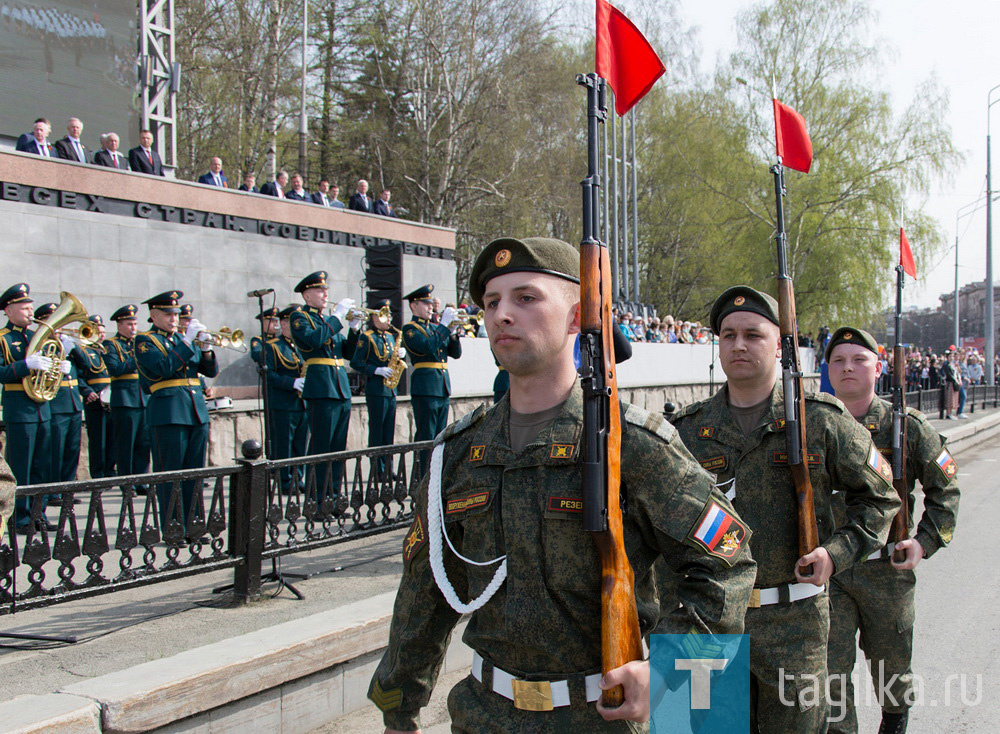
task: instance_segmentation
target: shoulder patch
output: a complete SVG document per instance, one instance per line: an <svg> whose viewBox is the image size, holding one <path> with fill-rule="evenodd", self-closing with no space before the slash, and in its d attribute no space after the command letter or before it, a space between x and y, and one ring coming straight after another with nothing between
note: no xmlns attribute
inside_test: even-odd
<svg viewBox="0 0 1000 734"><path fill-rule="evenodd" d="M935 463L949 481L953 480L957 475L958 471L957 465L947 448L943 447L935 459Z"/></svg>
<svg viewBox="0 0 1000 734"><path fill-rule="evenodd" d="M660 414L650 412L635 405L626 403L624 418L629 424L637 426L655 434L668 443L676 436L676 429Z"/></svg>
<svg viewBox="0 0 1000 734"><path fill-rule="evenodd" d="M747 544L751 533L748 527L730 511L723 507L715 501L710 499L692 529L688 536L695 546L701 548L704 552L731 562Z"/></svg>
<svg viewBox="0 0 1000 734"><path fill-rule="evenodd" d="M837 398L829 393L821 392L805 392L806 401L810 401L824 403L833 407L843 413L848 413L845 405Z"/></svg>
<svg viewBox="0 0 1000 734"><path fill-rule="evenodd" d="M404 562L409 562L423 546L427 541L427 534L423 526L422 517L418 514L414 519L409 531L404 539L403 548L403 556Z"/></svg>
<svg viewBox="0 0 1000 734"><path fill-rule="evenodd" d="M466 430L481 419L485 415L487 408L486 404L482 404L473 411L467 414L457 421L447 426L438 437L437 441L444 441Z"/></svg>
<svg viewBox="0 0 1000 734"><path fill-rule="evenodd" d="M873 444L870 449L866 464L887 483L891 484L893 480L893 476L890 462L885 459L879 451Z"/></svg>

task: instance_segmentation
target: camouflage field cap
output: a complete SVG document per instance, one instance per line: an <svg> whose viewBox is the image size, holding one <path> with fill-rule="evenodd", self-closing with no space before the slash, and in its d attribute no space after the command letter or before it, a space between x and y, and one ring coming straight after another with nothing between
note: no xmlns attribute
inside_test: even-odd
<svg viewBox="0 0 1000 734"><path fill-rule="evenodd" d="M763 316L775 324L779 323L777 301L771 296L744 285L738 285L728 289L719 296L713 305L710 315L710 324L714 333L718 335L721 329L721 324L725 317L731 313L741 311L753 312Z"/></svg>
<svg viewBox="0 0 1000 734"><path fill-rule="evenodd" d="M869 332L852 327L845 326L838 329L834 332L825 350L825 360L829 362L834 347L840 344L856 344L868 349L877 355L879 354L879 350L877 342Z"/></svg>
<svg viewBox="0 0 1000 734"><path fill-rule="evenodd" d="M474 302L481 307L486 284L494 277L512 272L538 272L557 276L575 283L580 283L580 254L572 245L560 240L549 238L500 238L488 244L479 255L473 266L469 283L469 292Z"/></svg>

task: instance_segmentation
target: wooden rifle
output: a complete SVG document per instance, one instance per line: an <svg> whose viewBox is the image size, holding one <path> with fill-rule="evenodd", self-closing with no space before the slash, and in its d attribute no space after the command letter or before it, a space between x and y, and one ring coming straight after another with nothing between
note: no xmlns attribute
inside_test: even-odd
<svg viewBox="0 0 1000 734"><path fill-rule="evenodd" d="M581 287L580 320L581 384L583 391L583 438L582 442L584 529L592 533L600 557L602 574L601 603L602 674L632 661L643 659L634 585L634 575L625 551L620 486L621 452L621 413L617 390L611 300L612 283L608 247L598 237L600 178L598 162L599 148L599 127L607 117L605 81L595 74L577 75L577 83L588 88L588 175L582 182L583 198L583 237L581 243ZM602 704L608 707L621 706L625 691L619 686L602 693Z"/></svg>
<svg viewBox="0 0 1000 734"><path fill-rule="evenodd" d="M777 218L775 240L777 247L778 270L777 279L779 314L779 325L781 336L781 361L785 427L788 463L793 479L798 502L799 556L803 556L813 551L819 544L818 532L813 493L805 449L807 445L803 375L798 347L794 288L787 261L787 240L783 213L784 179L784 168L780 161L770 169L774 177ZM812 576L812 566L801 570L801 576Z"/></svg>
<svg viewBox="0 0 1000 734"><path fill-rule="evenodd" d="M908 493L905 469L907 457L907 428L905 398L905 374L906 370L904 350L901 333L902 292L904 279L904 272L901 265L896 265L897 276L895 322L895 341L893 351L893 368L892 401L893 410L892 461L893 485L901 501L901 506L893 521L890 538L895 543L909 538L909 518ZM893 559L898 562L905 562L905 551L894 551Z"/></svg>

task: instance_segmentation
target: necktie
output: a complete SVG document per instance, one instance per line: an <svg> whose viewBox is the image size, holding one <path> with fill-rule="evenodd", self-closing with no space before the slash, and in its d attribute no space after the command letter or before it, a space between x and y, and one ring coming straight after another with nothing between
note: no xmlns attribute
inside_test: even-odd
<svg viewBox="0 0 1000 734"><path fill-rule="evenodd" d="M146 151L150 164L153 165L153 159L151 153L151 149L147 149Z"/></svg>
<svg viewBox="0 0 1000 734"><path fill-rule="evenodd" d="M40 155L47 157L49 156L48 146L44 143L39 143L35 142L38 147Z"/></svg>
<svg viewBox="0 0 1000 734"><path fill-rule="evenodd" d="M117 153L112 152L111 155L113 162L115 168L118 169L119 168L119 164L117 158Z"/></svg>
<svg viewBox="0 0 1000 734"><path fill-rule="evenodd" d="M214 174L215 184L216 186L221 187L221 182L220 177L216 174L215 176Z"/></svg>
<svg viewBox="0 0 1000 734"><path fill-rule="evenodd" d="M73 140L73 144L75 148L78 158L80 162L85 162L85 158L83 153L82 148L78 140Z"/></svg>

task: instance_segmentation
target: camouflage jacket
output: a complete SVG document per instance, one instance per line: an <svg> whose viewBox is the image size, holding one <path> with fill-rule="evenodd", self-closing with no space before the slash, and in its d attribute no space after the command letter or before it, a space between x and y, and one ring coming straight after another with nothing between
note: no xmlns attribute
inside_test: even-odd
<svg viewBox="0 0 1000 734"><path fill-rule="evenodd" d="M570 673L592 673L600 669L600 565L592 536L582 529L581 459L582 393L577 384L556 420L519 454L509 448L509 397L488 409L482 407L444 431L437 441L446 441L443 467L442 510L446 532L457 550L471 560L486 561L506 554L509 575L494 596L469 619L464 642L503 670L524 678L551 679ZM628 500L624 521L626 550L634 570L643 631L740 633L756 567L745 549L749 532L664 419L633 406L624 406L622 484ZM445 651L450 631L460 618L436 587L429 560L426 508L427 478L419 487L415 520L404 542L404 572L396 598L389 645L373 677L369 697L382 709L386 726L404 730L416 729L419 709L427 703ZM444 544L444 569L462 602L479 597L492 578L497 566L476 567L458 560ZM662 554L680 577L675 598L658 605L650 580L652 563ZM722 511L731 533L711 544L694 539L707 515Z"/></svg>
<svg viewBox="0 0 1000 734"><path fill-rule="evenodd" d="M924 496L924 510L915 536L928 557L951 542L956 524L960 494L957 482L958 467L945 445L945 438L936 431L923 414L913 408L907 408L907 457L905 471L911 531L913 527L914 493L915 482L919 479ZM887 462L892 462L892 428L893 420L892 405L877 396L860 422L871 434L873 441ZM845 515L845 503L838 501L835 505L835 516L841 522Z"/></svg>
<svg viewBox="0 0 1000 734"><path fill-rule="evenodd" d="M776 383L759 425L746 437L730 414L726 386L708 400L686 406L672 418L682 440L703 467L717 475L719 485L728 495L737 511L753 530L752 553L758 565L757 588L767 588L795 582L794 569L798 556L797 498L787 460L783 398L780 382ZM875 448L865 430L852 418L839 400L824 393L806 393L806 419L807 451L820 539L834 562L836 571L842 571L884 544L900 501L891 486L891 468ZM840 523L833 518L833 494L842 491L846 516Z"/></svg>

